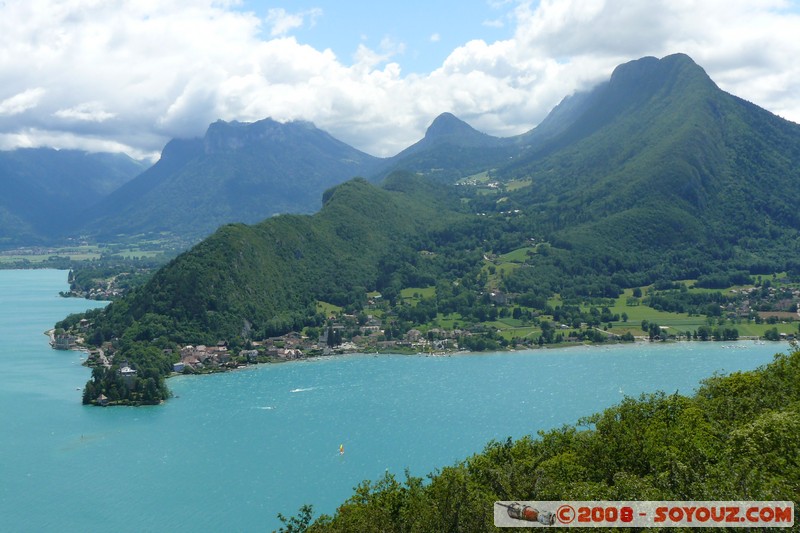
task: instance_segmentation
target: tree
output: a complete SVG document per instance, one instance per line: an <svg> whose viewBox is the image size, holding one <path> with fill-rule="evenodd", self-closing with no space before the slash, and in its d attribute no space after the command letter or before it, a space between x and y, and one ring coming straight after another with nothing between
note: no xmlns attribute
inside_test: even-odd
<svg viewBox="0 0 800 533"><path fill-rule="evenodd" d="M85 386L83 392L82 403L85 405L91 404L96 398L98 396L95 385L92 381L88 381Z"/></svg>
<svg viewBox="0 0 800 533"><path fill-rule="evenodd" d="M327 332L326 339L326 343L328 347L333 347L336 345L335 342L335 334L332 325L328 327Z"/></svg>
<svg viewBox="0 0 800 533"><path fill-rule="evenodd" d="M279 512L277 516L282 523L284 525L279 528L278 533L302 533L306 532L311 522L313 514L313 506L305 504L299 508L297 515L288 518Z"/></svg>
<svg viewBox="0 0 800 533"><path fill-rule="evenodd" d="M145 383L142 400L143 400L143 403L150 404L156 404L160 402L161 398L160 399L159 389L156 383L156 380L152 377L148 377Z"/></svg>

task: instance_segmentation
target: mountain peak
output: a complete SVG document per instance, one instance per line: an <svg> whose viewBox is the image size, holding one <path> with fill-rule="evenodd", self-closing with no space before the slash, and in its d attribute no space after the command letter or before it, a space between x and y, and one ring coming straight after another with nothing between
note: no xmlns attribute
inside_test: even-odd
<svg viewBox="0 0 800 533"><path fill-rule="evenodd" d="M243 122L235 121L227 122L220 119L209 126L204 137L204 142L206 153L221 152L235 152L248 147L261 146L269 143L278 144L286 143L291 139L296 142L298 136L303 137L322 133L310 122L301 121L279 122L271 118L267 118L254 122Z"/></svg>
<svg viewBox="0 0 800 533"><path fill-rule="evenodd" d="M444 142L448 144L452 144L464 146L484 146L497 144L500 140L477 130L451 113L446 112L439 115L431 124L428 128L424 137L420 142L424 145L428 146Z"/></svg>
<svg viewBox="0 0 800 533"><path fill-rule="evenodd" d="M425 139L433 139L441 137L457 135L472 134L483 135L465 122L461 120L451 113L446 112L439 115L428 128L425 135Z"/></svg>
<svg viewBox="0 0 800 533"><path fill-rule="evenodd" d="M651 56L645 57L622 64L615 68L609 81L609 87L652 87L664 85L674 85L676 81L699 81L713 85L713 81L708 76L704 70L687 55L682 53L676 53L659 59Z"/></svg>

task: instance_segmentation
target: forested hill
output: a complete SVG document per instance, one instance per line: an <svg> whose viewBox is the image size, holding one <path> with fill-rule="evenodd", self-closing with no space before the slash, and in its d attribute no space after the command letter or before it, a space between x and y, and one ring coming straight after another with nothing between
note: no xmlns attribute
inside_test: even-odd
<svg viewBox="0 0 800 533"><path fill-rule="evenodd" d="M531 185L510 195L510 203L537 215L539 222L573 245L624 254L636 247L674 248L698 245L717 248L722 258L734 245L758 254L780 239L783 245L795 246L800 219L792 200L800 194L800 127L719 89L701 68L685 55L678 54L661 59L645 58L619 66L608 82L581 96L560 118L562 132L539 144L496 174L506 180L519 179L530 180Z"/></svg>
<svg viewBox="0 0 800 533"><path fill-rule="evenodd" d="M324 207L315 215L282 215L253 226L237 224L223 226L214 234L164 267L145 285L125 299L113 303L95 320L93 343L125 335L134 340L149 340L164 335L181 342L210 343L221 339L250 338L257 339L299 329L318 320L315 302L320 299L341 306L363 301L366 293L390 282L380 278L387 271L381 266L392 263L392 257L404 253L409 241L416 235L449 222L458 215L448 210L452 199L412 175L396 175L389 178L382 190L360 178L352 180L324 193Z"/></svg>
<svg viewBox="0 0 800 533"><path fill-rule="evenodd" d="M392 472L373 483L363 482L332 517L323 517L307 529L309 533L338 532L495 531L493 513L494 501L607 500L622 501L671 500L733 501L794 501L796 515L800 497L800 351L777 356L774 362L759 370L708 379L693 397L659 393L628 399L573 426L539 433L538 437L490 443L483 452L432 474L427 481L414 476L399 481ZM307 525L312 515L306 507L293 524Z"/></svg>

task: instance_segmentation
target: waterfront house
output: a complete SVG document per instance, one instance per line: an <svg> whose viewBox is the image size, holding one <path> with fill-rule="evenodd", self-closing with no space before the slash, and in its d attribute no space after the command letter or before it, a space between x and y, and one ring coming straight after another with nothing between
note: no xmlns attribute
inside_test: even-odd
<svg viewBox="0 0 800 533"><path fill-rule="evenodd" d="M129 366L125 364L119 371L121 378L122 376L123 381L128 389L132 389L134 387L137 371Z"/></svg>
<svg viewBox="0 0 800 533"><path fill-rule="evenodd" d="M258 355L258 351L256 350L242 350L239 354L240 356L245 357L247 358L248 362L256 362Z"/></svg>
<svg viewBox="0 0 800 533"><path fill-rule="evenodd" d="M64 334L60 334L55 336L53 343L53 348L59 350L68 350L75 346L76 338L70 335Z"/></svg>
<svg viewBox="0 0 800 533"><path fill-rule="evenodd" d="M412 342L417 342L421 339L422 335L420 331L416 329L410 329L406 334L405 336L405 340L414 343Z"/></svg>

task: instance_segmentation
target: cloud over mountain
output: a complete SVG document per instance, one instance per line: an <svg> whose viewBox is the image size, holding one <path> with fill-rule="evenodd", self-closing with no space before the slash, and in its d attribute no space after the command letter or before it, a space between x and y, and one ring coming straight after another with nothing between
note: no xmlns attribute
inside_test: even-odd
<svg viewBox="0 0 800 533"><path fill-rule="evenodd" d="M155 3L126 0L11 1L0 4L0 148L41 145L99 150L123 150L137 156L156 154L169 138L197 136L216 119L251 121L269 116L277 120L307 119L356 147L375 155L391 155L420 137L434 116L448 110L493 136L518 134L536 125L563 95L607 77L615 65L635 57L686 52L704 66L721 87L787 118L800 122L800 67L794 60L800 53L798 4L784 1L709 0L701 3L681 1L549 0L511 4L503 22L514 28L512 38L489 42L477 38L454 49L438 69L422 74L403 74L403 41L386 41L378 51L361 44L349 62L328 49L314 49L291 34L325 17L327 10L314 8L294 13L279 7L260 14L239 9L233 0L167 0Z"/></svg>

